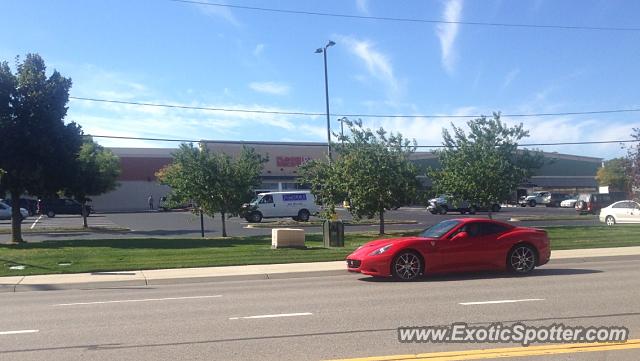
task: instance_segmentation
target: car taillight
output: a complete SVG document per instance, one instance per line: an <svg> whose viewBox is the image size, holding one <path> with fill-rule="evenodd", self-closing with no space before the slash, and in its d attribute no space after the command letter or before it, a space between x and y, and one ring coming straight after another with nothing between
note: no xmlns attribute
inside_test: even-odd
<svg viewBox="0 0 640 361"><path fill-rule="evenodd" d="M588 204L587 202L587 210L590 211L592 210L592 205L590 201Z"/></svg>

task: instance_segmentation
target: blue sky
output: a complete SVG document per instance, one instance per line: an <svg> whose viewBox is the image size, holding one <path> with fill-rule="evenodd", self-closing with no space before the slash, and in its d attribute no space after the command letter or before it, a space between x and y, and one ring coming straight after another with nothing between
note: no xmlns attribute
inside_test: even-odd
<svg viewBox="0 0 640 361"><path fill-rule="evenodd" d="M74 80L71 96L221 108L324 113L324 79L322 55L313 52L331 39L337 43L328 50L329 84L331 112L345 114L426 114L457 115L503 113L538 113L640 108L638 86L640 79L640 31L602 31L488 27L465 25L392 22L283 14L155 0L3 0L0 10L0 59L13 63L14 56L37 51L51 68ZM610 27L640 27L640 1L497 0L405 1L376 0L274 1L226 0L226 4L359 15L442 20ZM322 116L274 115L183 110L100 103L72 100L67 120L79 122L87 133L104 135L223 140L326 141L326 119ZM523 122L531 134L526 143L566 142L628 139L633 127L640 127L640 113L504 119L512 124ZM441 129L452 121L463 126L465 120L418 118L362 118L365 125L402 133L424 145L441 144ZM609 158L625 154L618 144L540 147L548 151ZM168 147L176 143L99 139L106 146ZM332 128L338 130L337 116L332 118Z"/></svg>

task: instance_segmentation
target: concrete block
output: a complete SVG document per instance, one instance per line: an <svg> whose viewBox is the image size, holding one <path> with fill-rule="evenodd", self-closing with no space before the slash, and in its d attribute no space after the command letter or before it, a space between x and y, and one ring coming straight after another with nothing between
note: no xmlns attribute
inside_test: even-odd
<svg viewBox="0 0 640 361"><path fill-rule="evenodd" d="M286 248L284 247L293 248L305 248L305 235L303 229L283 228L273 228L272 231L272 248Z"/></svg>

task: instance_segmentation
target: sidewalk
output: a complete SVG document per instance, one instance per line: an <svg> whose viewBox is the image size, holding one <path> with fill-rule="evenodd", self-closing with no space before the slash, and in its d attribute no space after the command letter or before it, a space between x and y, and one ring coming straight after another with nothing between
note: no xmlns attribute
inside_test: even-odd
<svg viewBox="0 0 640 361"><path fill-rule="evenodd" d="M69 274L0 277L0 292L11 292L41 290L79 289L120 286L142 286L166 284L204 282L234 280L255 280L331 276L347 274L345 261L299 263L197 268L161 269L153 270L100 272ZM640 246L635 247L625 247L553 251L551 255L551 261L566 260L581 262L591 258L600 257L640 256Z"/></svg>

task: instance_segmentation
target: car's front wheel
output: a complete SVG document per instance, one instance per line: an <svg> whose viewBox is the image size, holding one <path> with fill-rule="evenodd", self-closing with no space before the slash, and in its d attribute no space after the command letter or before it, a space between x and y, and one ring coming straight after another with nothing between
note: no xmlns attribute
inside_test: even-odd
<svg viewBox="0 0 640 361"><path fill-rule="evenodd" d="M51 218L55 217L55 212L51 210L50 209L47 213L47 217Z"/></svg>
<svg viewBox="0 0 640 361"><path fill-rule="evenodd" d="M607 216L605 220L606 225L610 226L614 226L616 223L615 218L612 216Z"/></svg>
<svg viewBox="0 0 640 361"><path fill-rule="evenodd" d="M260 212L256 211L255 211L251 213L248 218L248 221L254 223L260 223L263 217L263 216Z"/></svg>
<svg viewBox="0 0 640 361"><path fill-rule="evenodd" d="M410 251L400 252L393 260L392 265L392 275L397 279L403 281L411 281L416 279L422 275L424 268L421 258L414 252Z"/></svg>
<svg viewBox="0 0 640 361"><path fill-rule="evenodd" d="M507 257L507 267L512 273L519 274L526 274L531 272L535 267L537 260L537 256L535 250L531 246L527 245L515 245L510 251Z"/></svg>
<svg viewBox="0 0 640 361"><path fill-rule="evenodd" d="M532 207L536 207L537 203L535 200L530 200L528 203L529 206Z"/></svg>

